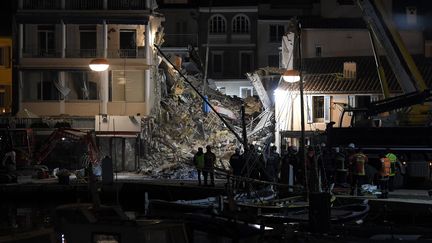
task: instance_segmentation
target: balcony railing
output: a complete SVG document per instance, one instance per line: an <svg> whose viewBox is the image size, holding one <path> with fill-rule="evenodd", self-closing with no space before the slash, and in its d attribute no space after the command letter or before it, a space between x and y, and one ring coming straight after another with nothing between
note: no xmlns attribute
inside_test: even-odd
<svg viewBox="0 0 432 243"><path fill-rule="evenodd" d="M186 47L189 45L193 45L191 46L196 47L198 44L198 35L196 34L165 34L164 41L165 39L164 46L165 47Z"/></svg>
<svg viewBox="0 0 432 243"><path fill-rule="evenodd" d="M103 9L103 0L64 0L66 1L65 4L66 9L75 10L88 10Z"/></svg>
<svg viewBox="0 0 432 243"><path fill-rule="evenodd" d="M146 10L146 2L151 0L19 0L23 2L22 3L22 9L26 9L30 10L35 9L57 9L78 10L91 10L102 9L106 8L109 10ZM107 4L104 7L104 2Z"/></svg>
<svg viewBox="0 0 432 243"><path fill-rule="evenodd" d="M23 1L22 5L23 9L61 9L61 1L57 0L21 0Z"/></svg>
<svg viewBox="0 0 432 243"><path fill-rule="evenodd" d="M61 57L61 51L54 49L47 49L31 48L27 48L23 50L23 57L31 57L50 58L57 58Z"/></svg>
<svg viewBox="0 0 432 243"><path fill-rule="evenodd" d="M108 9L128 10L141 10L146 9L146 0L108 0Z"/></svg>
<svg viewBox="0 0 432 243"><path fill-rule="evenodd" d="M138 48L134 49L107 49L107 58L145 58L145 48ZM43 50L36 48L27 48L23 50L23 57L30 58L61 58L62 54L61 50L50 49L48 50ZM105 54L103 49L66 49L65 54L66 58L90 58L101 57Z"/></svg>

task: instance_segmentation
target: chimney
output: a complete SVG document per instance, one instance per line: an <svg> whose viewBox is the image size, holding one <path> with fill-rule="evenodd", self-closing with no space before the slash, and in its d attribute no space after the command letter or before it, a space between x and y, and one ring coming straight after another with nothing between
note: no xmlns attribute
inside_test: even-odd
<svg viewBox="0 0 432 243"><path fill-rule="evenodd" d="M354 62L344 62L343 67L343 77L346 79L356 79L356 63Z"/></svg>

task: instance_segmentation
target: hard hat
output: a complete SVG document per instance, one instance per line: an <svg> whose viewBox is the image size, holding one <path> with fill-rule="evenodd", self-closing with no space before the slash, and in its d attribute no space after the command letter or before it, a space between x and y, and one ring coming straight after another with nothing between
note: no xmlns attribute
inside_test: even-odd
<svg viewBox="0 0 432 243"><path fill-rule="evenodd" d="M348 148L355 148L355 144L354 143L350 143L349 145L348 143Z"/></svg>

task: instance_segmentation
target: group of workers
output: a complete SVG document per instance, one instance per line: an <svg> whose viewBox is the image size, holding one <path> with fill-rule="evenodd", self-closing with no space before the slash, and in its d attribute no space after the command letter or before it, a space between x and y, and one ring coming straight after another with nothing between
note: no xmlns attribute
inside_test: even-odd
<svg viewBox="0 0 432 243"><path fill-rule="evenodd" d="M198 184L202 186L201 175L201 173L204 179L204 186L215 186L214 175L214 167L216 160L216 156L211 150L211 146L207 144L206 148L206 152L204 153L202 146L198 148L198 152L194 155L193 159L193 163L196 168L198 175ZM208 184L208 177L210 174L210 184Z"/></svg>
<svg viewBox="0 0 432 243"><path fill-rule="evenodd" d="M337 147L333 149L322 144L319 146L309 146L305 148L304 164L300 162L298 151L295 146L290 146L284 151L282 151L282 157L277 151L277 146L270 146L267 151L263 151L253 145L249 145L248 149L241 153L240 149L236 148L229 161L233 178L240 178L245 177L260 180L284 184L289 184L290 180L294 184L299 184L305 186L311 191L326 191L331 192L336 183L349 186L351 195L362 195L361 189L363 184L377 184L382 193L381 196L386 199L389 191L393 191L394 185L394 180L397 168L401 166L397 156L389 149L379 155L378 164L370 165L368 156L363 152L361 148L355 148L355 144L349 144L347 148L341 147ZM205 154L202 148L198 148L198 152L194 156L193 161L198 173L198 182L201 186L201 173L204 178L204 185L208 185L208 175L210 174L211 185L214 186L214 166L216 159L215 154L211 151L211 147L207 145ZM238 185L238 181L234 184Z"/></svg>

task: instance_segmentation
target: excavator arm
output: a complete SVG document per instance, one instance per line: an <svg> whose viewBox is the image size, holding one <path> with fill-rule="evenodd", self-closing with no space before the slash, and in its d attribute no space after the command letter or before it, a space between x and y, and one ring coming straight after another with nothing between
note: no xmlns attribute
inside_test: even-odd
<svg viewBox="0 0 432 243"><path fill-rule="evenodd" d="M64 139L69 139L81 142L86 145L89 156L89 160L94 164L99 163L99 154L98 147L91 132L85 132L80 130L68 128L59 128L52 133L39 150L36 155L36 163L39 164L48 156L59 142Z"/></svg>

